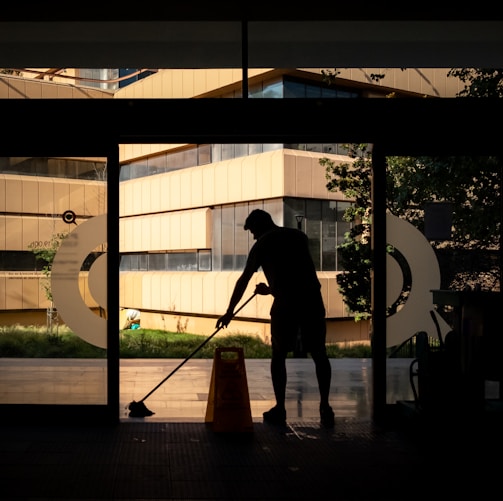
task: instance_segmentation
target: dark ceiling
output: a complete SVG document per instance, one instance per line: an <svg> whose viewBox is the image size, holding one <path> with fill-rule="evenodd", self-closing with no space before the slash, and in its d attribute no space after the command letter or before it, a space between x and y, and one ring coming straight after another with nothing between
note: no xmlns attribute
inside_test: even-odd
<svg viewBox="0 0 503 501"><path fill-rule="evenodd" d="M269 2L238 3L182 2L161 4L143 1L140 11L119 6L64 3L57 9L52 3L8 4L0 12L0 68L42 68L65 67L107 68L321 68L363 67L368 68L488 67L503 68L503 14L479 4L452 10L426 2L413 9L394 9L387 3L366 4L362 2L310 6L304 9L274 5ZM210 140L292 142L296 141L379 142L396 151L493 151L499 142L497 123L502 115L500 103L470 103L448 100L399 100L354 100L350 103L308 102L267 102L263 100L219 100L218 104L205 100L156 100L150 103L143 100L103 100L87 103L45 100L8 100L2 104L3 116L9 116L9 123L0 148L31 155L57 147L59 152L89 147L98 149L115 142L202 142ZM80 117L69 126L63 115Z"/></svg>
<svg viewBox="0 0 503 501"><path fill-rule="evenodd" d="M285 67L457 67L461 66L490 67L503 67L503 15L492 6L487 8L480 4L448 9L432 2L422 2L415 8L395 8L387 2L374 3L354 2L310 5L304 8L274 4L270 2L231 3L213 2L153 2L143 1L140 10L105 4L83 6L65 2L54 8L54 2L10 3L2 7L0 15L0 67L117 67L184 68L241 67L243 62L243 35L247 42L247 64L250 68Z"/></svg>

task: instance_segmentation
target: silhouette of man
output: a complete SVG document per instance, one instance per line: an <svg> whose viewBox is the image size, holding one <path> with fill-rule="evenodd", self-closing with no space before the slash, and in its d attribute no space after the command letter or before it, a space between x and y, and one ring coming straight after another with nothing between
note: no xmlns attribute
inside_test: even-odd
<svg viewBox="0 0 503 501"><path fill-rule="evenodd" d="M273 302L270 313L271 317L271 338L272 352L270 369L276 405L268 411L263 413L264 421L273 424L286 425L286 413L285 402L287 379L286 359L289 352L294 351L297 338L300 334L303 350L311 354L315 367L320 396L320 414L321 424L326 427L334 427L334 414L329 402L331 379L331 365L326 350L326 329L325 310L321 293L321 287L309 249L307 236L301 230L277 226L268 212L258 209L251 211L245 222L244 228L252 233L256 241L249 253L244 270L236 282L226 313L217 320L216 327L227 327L233 316L234 310L243 295L252 276L261 266L268 283L258 283L254 292L262 295L273 294Z"/></svg>

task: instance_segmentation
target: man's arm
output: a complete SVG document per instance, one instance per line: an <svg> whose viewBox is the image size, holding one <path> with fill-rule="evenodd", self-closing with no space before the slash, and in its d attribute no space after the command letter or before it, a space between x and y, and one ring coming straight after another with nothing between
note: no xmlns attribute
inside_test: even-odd
<svg viewBox="0 0 503 501"><path fill-rule="evenodd" d="M241 299L254 272L251 268L247 266L241 275L236 282L233 292L230 299L228 307L226 313L217 320L216 327L219 328L223 327L227 327L233 317L233 313L237 305Z"/></svg>

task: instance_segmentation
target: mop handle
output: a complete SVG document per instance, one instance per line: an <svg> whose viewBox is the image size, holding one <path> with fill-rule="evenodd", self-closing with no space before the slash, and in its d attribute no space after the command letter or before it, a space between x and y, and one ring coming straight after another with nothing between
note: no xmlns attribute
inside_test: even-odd
<svg viewBox="0 0 503 501"><path fill-rule="evenodd" d="M220 326L204 341L189 355L175 368L156 386L146 395L139 401L142 402L145 400L153 393L166 381L176 372L203 347L224 327ZM233 317L253 299L257 293L255 291L252 296L248 299L233 313Z"/></svg>

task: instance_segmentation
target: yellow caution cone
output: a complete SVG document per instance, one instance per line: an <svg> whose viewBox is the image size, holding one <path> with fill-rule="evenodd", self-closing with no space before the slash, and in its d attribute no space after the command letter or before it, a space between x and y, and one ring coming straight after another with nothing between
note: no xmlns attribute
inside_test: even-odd
<svg viewBox="0 0 503 501"><path fill-rule="evenodd" d="M253 432L253 426L243 350L243 348L216 348L214 356L205 420L206 423L210 423L213 431L218 432Z"/></svg>

